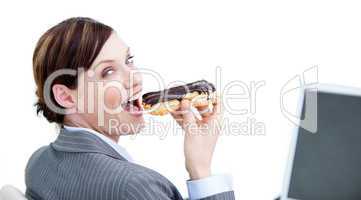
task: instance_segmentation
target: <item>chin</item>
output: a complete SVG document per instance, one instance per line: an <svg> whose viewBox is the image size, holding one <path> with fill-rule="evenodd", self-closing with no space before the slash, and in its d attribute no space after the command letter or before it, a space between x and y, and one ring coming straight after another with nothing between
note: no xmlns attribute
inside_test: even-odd
<svg viewBox="0 0 361 200"><path fill-rule="evenodd" d="M142 131L145 125L144 123L139 123L141 124L133 124L131 125L131 129L126 128L122 129L119 129L119 130L121 133L121 135L132 135L137 134Z"/></svg>
<svg viewBox="0 0 361 200"><path fill-rule="evenodd" d="M142 131L145 125L143 123L142 126L141 126L136 129L129 132L128 135L138 134L138 133Z"/></svg>
<svg viewBox="0 0 361 200"><path fill-rule="evenodd" d="M135 116L137 117L131 116L124 116L124 114L121 118L119 115L117 122L118 120L117 126L114 127L113 125L112 130L113 128L112 133L114 130L115 127L119 135L130 135L139 133L145 126L145 121L143 117L144 116Z"/></svg>

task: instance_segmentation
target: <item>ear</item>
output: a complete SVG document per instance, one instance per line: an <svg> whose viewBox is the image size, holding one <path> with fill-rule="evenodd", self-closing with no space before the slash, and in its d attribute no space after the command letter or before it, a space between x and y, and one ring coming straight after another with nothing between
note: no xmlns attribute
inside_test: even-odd
<svg viewBox="0 0 361 200"><path fill-rule="evenodd" d="M52 90L54 97L55 101L61 106L67 109L72 109L76 107L76 99L74 90L69 89L67 86L60 84L55 84L52 86Z"/></svg>

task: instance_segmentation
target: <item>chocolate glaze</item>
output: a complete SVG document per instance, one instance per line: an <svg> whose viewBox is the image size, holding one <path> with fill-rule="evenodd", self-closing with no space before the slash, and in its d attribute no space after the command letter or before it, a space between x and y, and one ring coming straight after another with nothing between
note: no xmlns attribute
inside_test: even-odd
<svg viewBox="0 0 361 200"><path fill-rule="evenodd" d="M201 81L197 81L183 85L174 87L167 89L159 91L146 93L142 97L143 103L150 105L153 105L157 103L177 99L177 100L181 100L187 93L195 92L196 91L199 93L204 93L208 94L215 91L215 88L213 84L205 80L199 80Z"/></svg>

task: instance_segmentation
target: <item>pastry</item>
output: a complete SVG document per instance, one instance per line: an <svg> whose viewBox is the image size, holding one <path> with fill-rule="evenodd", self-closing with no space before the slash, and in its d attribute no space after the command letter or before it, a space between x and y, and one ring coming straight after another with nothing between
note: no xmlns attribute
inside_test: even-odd
<svg viewBox="0 0 361 200"><path fill-rule="evenodd" d="M177 110L179 108L181 100L186 99L190 99L192 106L197 107L207 106L215 101L215 88L213 84L205 80L201 80L197 81L183 85L178 86L159 91L146 93L142 97L142 104L145 111L149 111L150 114L155 115L160 115L160 116L168 114L171 111Z"/></svg>

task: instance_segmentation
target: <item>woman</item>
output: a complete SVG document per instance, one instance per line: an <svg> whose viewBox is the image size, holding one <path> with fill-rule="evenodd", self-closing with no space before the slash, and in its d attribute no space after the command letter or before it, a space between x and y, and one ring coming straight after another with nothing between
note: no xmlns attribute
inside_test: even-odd
<svg viewBox="0 0 361 200"><path fill-rule="evenodd" d="M163 176L156 172L133 162L130 155L121 147L117 143L121 135L134 134L138 133L144 125L144 120L142 115L140 94L142 90L142 79L141 74L137 73L128 46L121 40L113 29L108 26L89 18L70 18L49 29L39 40L35 49L33 57L33 66L34 76L37 87L36 93L38 98L36 105L38 113L42 113L48 121L57 123L61 128L57 139L49 145L39 149L31 156L26 169L26 196L30 199L72 199L77 200L84 199L88 200L95 199L182 199L181 195L173 184ZM234 195L229 182L228 176L212 176L210 168L213 151L219 134L219 129L209 126L218 123L221 117L219 100L215 102L213 112L202 112L203 119L199 122L190 110L190 101L184 100L178 110L171 114L183 128L186 134L184 144L185 164L191 180L187 181L189 199L234 199ZM210 127L207 129L201 128L206 125ZM200 111L207 111L205 107Z"/></svg>

